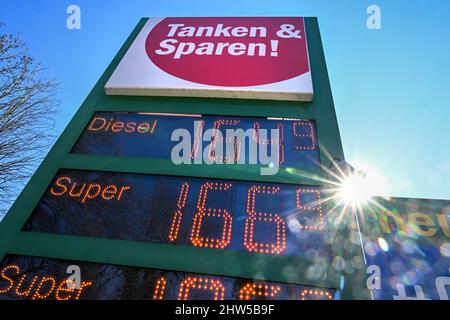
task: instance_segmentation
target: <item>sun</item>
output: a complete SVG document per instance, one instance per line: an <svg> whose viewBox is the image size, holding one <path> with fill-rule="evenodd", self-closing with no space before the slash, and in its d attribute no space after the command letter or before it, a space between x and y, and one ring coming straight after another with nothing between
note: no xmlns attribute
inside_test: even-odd
<svg viewBox="0 0 450 320"><path fill-rule="evenodd" d="M383 175L380 174L379 171L370 166L365 166L365 168L359 171L353 170L349 171L341 177L337 190L337 197L340 202L346 205L357 206L361 206L366 204L371 201L372 197L377 196L386 196L388 187L386 180Z"/></svg>
<svg viewBox="0 0 450 320"><path fill-rule="evenodd" d="M366 182L364 176L359 174L354 174L351 176L345 177L340 186L338 190L338 198L346 204L364 204L370 199L372 195L370 186Z"/></svg>

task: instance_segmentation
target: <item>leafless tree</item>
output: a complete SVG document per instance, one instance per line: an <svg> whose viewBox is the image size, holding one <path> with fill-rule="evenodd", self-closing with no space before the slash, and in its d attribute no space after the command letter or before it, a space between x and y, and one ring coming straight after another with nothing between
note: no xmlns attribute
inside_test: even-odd
<svg viewBox="0 0 450 320"><path fill-rule="evenodd" d="M30 176L47 151L47 147L52 140L52 133L54 126L54 120L55 107L57 103L55 99L57 84L54 80L48 80L45 76L45 69L29 55L29 50L17 35L9 34L4 32L4 24L0 23L0 219L18 193L22 188L23 184Z"/></svg>

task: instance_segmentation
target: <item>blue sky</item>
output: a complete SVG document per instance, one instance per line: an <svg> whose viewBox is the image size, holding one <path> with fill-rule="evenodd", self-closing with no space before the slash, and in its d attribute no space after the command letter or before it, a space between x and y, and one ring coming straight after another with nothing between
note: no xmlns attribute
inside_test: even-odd
<svg viewBox="0 0 450 320"><path fill-rule="evenodd" d="M6 30L20 35L30 48L33 56L49 67L48 74L61 82L59 93L60 110L57 116L57 135L63 130L141 16L318 16L346 159L355 166L369 164L377 169L387 178L392 196L450 199L450 85L450 1L359 0L257 1L196 1L148 1L80 1L2 0L0 20L6 23ZM366 29L366 9L371 4L380 5L382 15L382 30L371 30ZM67 30L66 25L66 7L76 3L81 9L81 30Z"/></svg>

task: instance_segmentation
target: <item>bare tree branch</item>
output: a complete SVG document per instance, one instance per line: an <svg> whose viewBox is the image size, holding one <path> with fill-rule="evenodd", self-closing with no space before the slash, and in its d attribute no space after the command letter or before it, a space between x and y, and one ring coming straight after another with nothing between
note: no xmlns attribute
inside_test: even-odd
<svg viewBox="0 0 450 320"><path fill-rule="evenodd" d="M28 49L18 36L1 32L4 24L0 22L0 197L0 219L20 190L22 185L31 175L36 167L41 161L53 137L55 108L57 104L55 97L58 84L53 80L45 79L45 69L29 55Z"/></svg>

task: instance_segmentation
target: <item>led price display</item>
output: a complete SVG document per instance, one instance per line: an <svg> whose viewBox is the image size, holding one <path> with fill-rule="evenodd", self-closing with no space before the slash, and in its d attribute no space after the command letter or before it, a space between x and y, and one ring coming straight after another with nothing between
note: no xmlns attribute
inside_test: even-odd
<svg viewBox="0 0 450 320"><path fill-rule="evenodd" d="M291 167L303 170L319 167L320 163L319 159L318 142L315 125L313 121L298 119L294 120L242 117L192 116L186 115L182 116L135 113L112 113L96 112L71 152L75 153L110 156L125 156L144 157L170 160L172 149L180 142L171 140L172 133L178 129L188 130L189 134L189 158L193 161L207 153L207 160L217 161L216 151L222 145L223 162L227 163L245 161L249 163L251 149L249 145L253 143L259 150L263 147L270 156L272 143L274 150L278 150L278 161L280 167ZM227 134L227 130L237 130L238 129L248 133L244 142ZM225 149L227 142L232 145L235 153L227 157ZM271 129L278 129L278 139L271 134ZM255 164L264 164L258 156ZM209 136L205 133L212 128Z"/></svg>
<svg viewBox="0 0 450 320"><path fill-rule="evenodd" d="M0 268L0 300L14 299L49 300L63 300L104 299L119 300L123 299L156 300L197 300L293 300L330 300L335 298L335 293L333 289L311 287L307 286L220 276L139 268L133 267L33 257L9 255L2 261ZM81 278L78 284L74 282L67 272L68 266L76 266L80 272Z"/></svg>
<svg viewBox="0 0 450 320"><path fill-rule="evenodd" d="M127 240L186 245L196 247L290 256L313 256L328 263L331 255L327 235L326 211L321 204L322 195L319 187L297 185L169 176L65 170L60 171L37 206L24 228L25 231L31 231Z"/></svg>

